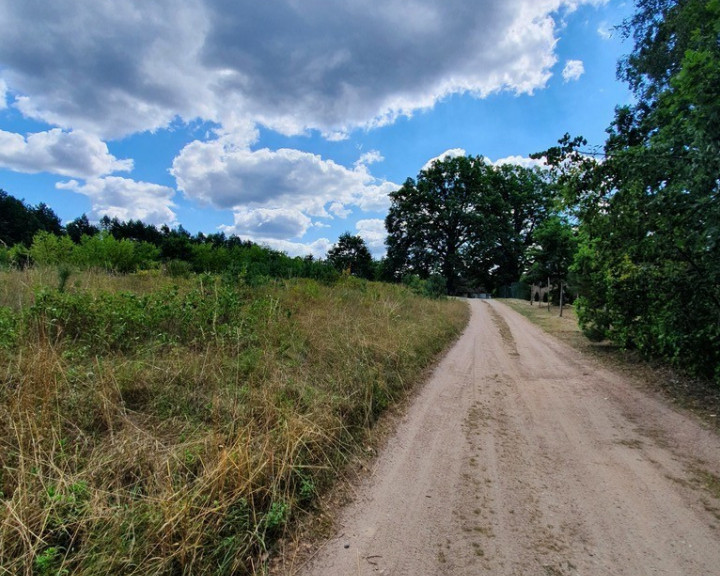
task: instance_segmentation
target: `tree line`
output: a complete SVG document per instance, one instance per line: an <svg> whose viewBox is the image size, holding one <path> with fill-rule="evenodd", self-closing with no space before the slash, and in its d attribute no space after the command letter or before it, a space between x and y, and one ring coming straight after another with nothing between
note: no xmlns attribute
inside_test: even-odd
<svg viewBox="0 0 720 576"><path fill-rule="evenodd" d="M621 32L635 44L632 52L618 63L618 76L627 82L635 96L634 104L617 107L600 157L586 154L584 138L566 135L557 146L542 153L550 162L563 203L578 222L579 247L573 263L580 284L579 319L586 334L596 340L608 339L625 348L633 348L720 383L720 41L720 2L716 0L639 0L636 13L622 25Z"/></svg>
<svg viewBox="0 0 720 576"><path fill-rule="evenodd" d="M393 281L385 259L375 260L362 237L345 232L321 260L311 256L291 257L284 253L222 232L210 234L199 233L192 235L181 226L172 229L166 225L158 227L136 220L123 221L105 216L96 223L91 223L85 214L64 225L52 209L43 203L33 207L0 189L0 266L24 267L35 264L46 266L73 266L104 269L116 273L124 273L161 268L173 275L186 275L192 273L219 273L241 276L251 283L273 278L308 278L332 282L344 275L379 281ZM445 294L444 285L415 278L405 278L413 291L436 298Z"/></svg>
<svg viewBox="0 0 720 576"><path fill-rule="evenodd" d="M99 268L121 273L164 267L172 275L184 275L195 272L226 273L241 275L251 281L267 278L302 277L331 281L337 278L340 273L329 263L309 256L292 258L281 252L222 233L192 235L181 226L172 229L167 226L156 227L138 220L123 221L105 216L95 225L84 215L63 226L59 217L46 205L31 206L0 190L0 265L26 266L31 264L48 265L70 265L92 268Z"/></svg>
<svg viewBox="0 0 720 576"><path fill-rule="evenodd" d="M412 274L425 278L440 277L451 294L480 292L497 293L503 288L521 280L527 282L546 281L550 276L554 282L566 279L570 257L558 257L559 249L572 252L573 228L559 210L554 194L554 182L551 173L546 170L515 165L495 166L481 157L464 156L435 161L415 179L409 178L400 189L390 194L391 206L386 219L387 237L387 267L396 279ZM552 242L556 233L568 241L568 246L560 246Z"/></svg>
<svg viewBox="0 0 720 576"><path fill-rule="evenodd" d="M363 238L348 232L341 235L323 259L290 257L281 252L222 233L192 235L183 228L156 227L137 220L122 221L104 216L98 223L92 224L85 214L66 224L46 205L30 206L0 190L0 264L17 266L38 265L70 265L101 268L120 273L163 267L172 274L234 272L250 277L309 277L331 281L344 274L371 280L404 283L416 291L431 296L482 291L496 292L499 286L517 281L526 269L530 255L534 258L533 267L523 279L547 278L547 268L542 263L546 250L534 243L534 237L541 237L551 210L547 173L515 166L492 167L481 158L463 157L437 162L429 170L421 172L416 183L409 179L403 187L393 194L393 206L387 219L388 226L399 226L401 217L412 226L389 232L387 256L374 260ZM433 185L448 188L443 195L438 194ZM422 202L415 194L422 189Z"/></svg>

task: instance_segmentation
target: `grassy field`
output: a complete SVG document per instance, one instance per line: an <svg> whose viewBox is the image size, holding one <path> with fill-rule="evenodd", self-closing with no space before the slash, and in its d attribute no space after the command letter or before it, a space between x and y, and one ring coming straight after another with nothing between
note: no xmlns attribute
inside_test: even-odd
<svg viewBox="0 0 720 576"><path fill-rule="evenodd" d="M401 287L345 279L332 286L304 280L276 282L250 287L233 278L204 275L179 280L155 272L122 276L46 269L0 273L0 574L54 575L63 574L262 574L269 550L301 511L312 510L318 496L328 489L382 412L400 399L416 384L423 369L456 337L467 322L468 309L463 302L426 300Z"/></svg>

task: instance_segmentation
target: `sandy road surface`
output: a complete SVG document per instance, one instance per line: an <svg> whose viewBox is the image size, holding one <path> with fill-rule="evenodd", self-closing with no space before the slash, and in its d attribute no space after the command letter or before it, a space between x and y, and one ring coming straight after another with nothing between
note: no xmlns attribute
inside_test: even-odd
<svg viewBox="0 0 720 576"><path fill-rule="evenodd" d="M705 485L720 474L720 438L686 417L555 340L499 302L470 301L473 313L469 327L416 399L352 504L340 514L337 533L300 572L303 576L400 575L629 575L720 575L720 502Z"/></svg>

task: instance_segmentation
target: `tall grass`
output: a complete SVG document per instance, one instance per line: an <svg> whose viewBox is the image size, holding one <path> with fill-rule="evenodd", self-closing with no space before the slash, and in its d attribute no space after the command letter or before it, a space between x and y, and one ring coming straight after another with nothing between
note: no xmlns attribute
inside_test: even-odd
<svg viewBox="0 0 720 576"><path fill-rule="evenodd" d="M416 381L421 371L465 325L468 310L461 302L424 300L403 288L347 279L331 287L304 279L252 288L230 280L206 275L182 279L153 274L121 276L36 270L0 274L0 573L35 575L78 574L261 574L269 549L300 510L311 509L318 494L327 489L348 457L382 411L403 395Z"/></svg>

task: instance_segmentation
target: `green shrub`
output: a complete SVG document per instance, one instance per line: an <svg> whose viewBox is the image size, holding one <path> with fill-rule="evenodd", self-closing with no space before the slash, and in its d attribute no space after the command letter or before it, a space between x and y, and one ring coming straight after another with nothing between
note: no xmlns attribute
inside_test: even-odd
<svg viewBox="0 0 720 576"><path fill-rule="evenodd" d="M18 315L11 309L0 305L0 348L9 348L15 345L17 340L18 334L19 320Z"/></svg>

